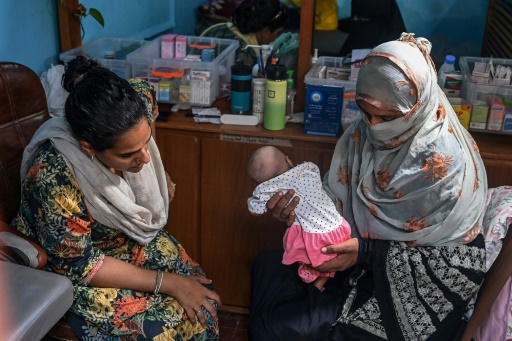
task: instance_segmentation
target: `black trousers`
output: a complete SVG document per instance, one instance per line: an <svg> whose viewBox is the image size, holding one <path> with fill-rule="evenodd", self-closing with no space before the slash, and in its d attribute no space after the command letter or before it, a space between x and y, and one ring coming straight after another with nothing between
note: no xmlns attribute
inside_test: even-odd
<svg viewBox="0 0 512 341"><path fill-rule="evenodd" d="M290 340L295 341L330 340L330 329L337 316L340 307L343 301L344 281L349 272L338 272L335 277L328 280L325 286L325 290L321 292L312 284L303 283L297 273L298 265L285 265L281 263L283 254L282 250L264 252L258 256L253 265L251 282L252 286L252 300L248 331L250 340L272 341L276 340L281 341Z"/></svg>

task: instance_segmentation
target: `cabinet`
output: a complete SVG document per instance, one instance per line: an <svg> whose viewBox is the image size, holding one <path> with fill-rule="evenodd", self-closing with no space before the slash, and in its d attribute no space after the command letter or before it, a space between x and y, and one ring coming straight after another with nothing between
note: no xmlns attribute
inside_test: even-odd
<svg viewBox="0 0 512 341"><path fill-rule="evenodd" d="M287 227L269 216L253 216L248 212L247 201L256 185L247 175L246 166L251 153L264 144L278 145L294 162L311 161L318 164L323 174L328 170L337 138L307 135L303 134L303 126L298 124L288 124L284 130L274 132L266 130L259 126L235 126L208 124L197 124L181 112L171 114L167 122L156 122L156 138L165 167L177 185L175 199L170 206L170 216L167 228L185 248L191 257L199 262L213 282L223 301L224 309L237 312L247 313L250 305L250 266L257 254L266 249L282 248L282 238Z"/></svg>

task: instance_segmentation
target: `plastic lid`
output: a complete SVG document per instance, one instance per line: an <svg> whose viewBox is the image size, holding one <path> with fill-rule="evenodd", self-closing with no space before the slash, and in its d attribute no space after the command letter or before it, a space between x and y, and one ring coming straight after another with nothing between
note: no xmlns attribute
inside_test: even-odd
<svg viewBox="0 0 512 341"><path fill-rule="evenodd" d="M266 73L267 79L274 80L286 80L287 78L287 70L285 66L280 64L275 64L273 65L269 65L266 69Z"/></svg>
<svg viewBox="0 0 512 341"><path fill-rule="evenodd" d="M238 64L236 64L231 66L231 72L233 75L244 76L252 75L252 69L250 66Z"/></svg>
<svg viewBox="0 0 512 341"><path fill-rule="evenodd" d="M450 65L455 63L455 56L451 55L446 55L444 63L445 62L446 64L450 64Z"/></svg>

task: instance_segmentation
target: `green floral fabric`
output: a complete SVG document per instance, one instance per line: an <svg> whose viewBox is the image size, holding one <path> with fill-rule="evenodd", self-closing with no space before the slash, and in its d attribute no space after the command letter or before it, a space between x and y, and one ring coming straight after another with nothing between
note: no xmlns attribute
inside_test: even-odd
<svg viewBox="0 0 512 341"><path fill-rule="evenodd" d="M166 230L162 230L149 244L142 245L131 239L118 229L98 223L89 213L81 190L64 158L50 141L45 141L38 149L31 160L28 173L22 184L22 198L18 215L11 225L38 242L49 256L45 270L67 276L74 284L74 302L66 316L74 332L83 340L218 340L218 323L205 311L207 319L206 329L199 324L192 325L184 310L175 299L167 295L110 288L89 287L89 283L102 264L105 256L113 257L140 267L174 273L185 276L196 275L206 277L199 265L189 257L183 247ZM154 116L152 107L147 113Z"/></svg>

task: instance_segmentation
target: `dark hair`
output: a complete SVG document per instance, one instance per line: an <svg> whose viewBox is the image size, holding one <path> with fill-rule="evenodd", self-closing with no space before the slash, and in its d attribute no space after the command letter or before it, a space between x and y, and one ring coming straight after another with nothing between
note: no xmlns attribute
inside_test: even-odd
<svg viewBox="0 0 512 341"><path fill-rule="evenodd" d="M127 80L120 77L111 71L103 67L95 61L83 56L78 56L67 63L62 80L62 85L69 94L65 104L65 116L73 132L79 141L84 141L89 143L93 149L99 152L112 148L118 138L136 126L142 118L146 118L146 111L145 104Z"/></svg>
<svg viewBox="0 0 512 341"><path fill-rule="evenodd" d="M252 33L260 31L267 27L273 32L278 29L284 27L288 19L288 12L286 6L278 0L245 0L236 8L232 18L232 22L242 34Z"/></svg>

